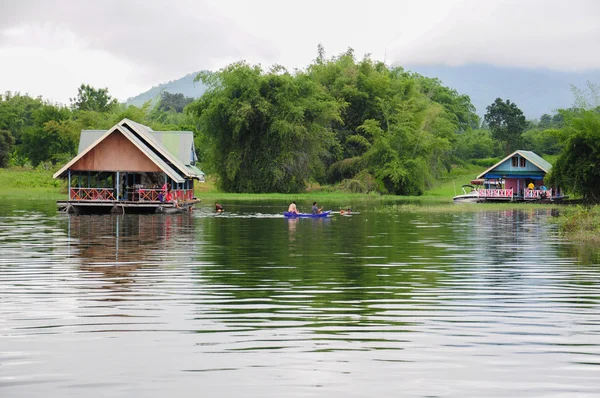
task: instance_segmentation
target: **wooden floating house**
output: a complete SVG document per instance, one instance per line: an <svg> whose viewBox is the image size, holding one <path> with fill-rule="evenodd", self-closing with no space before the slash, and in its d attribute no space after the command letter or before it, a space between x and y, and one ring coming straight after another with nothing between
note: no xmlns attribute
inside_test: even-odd
<svg viewBox="0 0 600 398"><path fill-rule="evenodd" d="M58 201L59 207L69 212L90 213L121 212L173 212L190 209L198 201L193 195L194 181L204 181L204 173L195 166L196 156L192 131L153 131L150 127L124 119L109 130L82 130L80 138L78 155L52 176L68 180L68 200Z"/></svg>
<svg viewBox="0 0 600 398"><path fill-rule="evenodd" d="M480 174L471 183L476 186L480 201L540 201L547 200L554 201L566 198L559 187L547 187L544 182L545 175L551 170L552 165L538 155L531 151L517 150Z"/></svg>

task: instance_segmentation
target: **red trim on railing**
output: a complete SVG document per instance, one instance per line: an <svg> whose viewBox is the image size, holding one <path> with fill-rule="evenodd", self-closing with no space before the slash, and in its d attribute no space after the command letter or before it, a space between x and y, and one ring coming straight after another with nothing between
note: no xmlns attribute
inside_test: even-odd
<svg viewBox="0 0 600 398"><path fill-rule="evenodd" d="M479 189L478 192L480 197L497 198L512 198L513 196L513 189Z"/></svg>
<svg viewBox="0 0 600 398"><path fill-rule="evenodd" d="M69 200L78 200L100 201L115 200L114 193L112 188L70 188L69 193Z"/></svg>

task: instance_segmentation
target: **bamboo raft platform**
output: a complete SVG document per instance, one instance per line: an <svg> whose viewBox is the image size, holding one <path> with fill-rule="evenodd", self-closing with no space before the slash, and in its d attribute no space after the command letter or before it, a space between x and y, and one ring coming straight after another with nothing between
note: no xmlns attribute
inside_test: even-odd
<svg viewBox="0 0 600 398"><path fill-rule="evenodd" d="M119 201L109 200L87 200L83 201L73 200L62 200L57 201L58 210L71 214L126 214L133 213L137 214L142 213L174 213L187 211L191 211L194 205L202 201L198 199L191 199L176 203L172 202L148 201L135 201L123 200Z"/></svg>

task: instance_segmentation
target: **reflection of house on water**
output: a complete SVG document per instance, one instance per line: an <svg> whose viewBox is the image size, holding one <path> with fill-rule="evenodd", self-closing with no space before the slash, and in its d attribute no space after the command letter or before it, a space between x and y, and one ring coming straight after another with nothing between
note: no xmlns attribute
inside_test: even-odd
<svg viewBox="0 0 600 398"><path fill-rule="evenodd" d="M181 252L184 246L189 250L193 245L193 218L189 212L169 215L142 215L138 214L122 215L68 215L68 235L70 239L76 240L77 255L80 259L80 269L100 274L104 278L108 277L113 283L125 284L129 283L133 272L140 269L168 265L169 261L176 260L168 253Z"/></svg>
<svg viewBox="0 0 600 398"><path fill-rule="evenodd" d="M478 250L482 252L482 257L494 264L504 264L514 261L524 261L524 258L541 247L544 242L548 242L552 225L541 220L550 217L555 213L556 209L540 209L522 210L508 209L499 211L484 211L475 213L473 223L469 227L473 233L471 237Z"/></svg>

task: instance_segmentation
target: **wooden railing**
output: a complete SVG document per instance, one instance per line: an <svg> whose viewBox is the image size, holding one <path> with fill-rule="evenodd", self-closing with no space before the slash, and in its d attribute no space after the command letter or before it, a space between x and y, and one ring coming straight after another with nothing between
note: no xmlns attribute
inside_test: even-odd
<svg viewBox="0 0 600 398"><path fill-rule="evenodd" d="M70 188L69 193L69 200L84 201L100 201L115 200L114 194L114 190L111 188Z"/></svg>
<svg viewBox="0 0 600 398"><path fill-rule="evenodd" d="M513 196L513 189L480 189L476 191L479 193L479 197L486 198L512 198Z"/></svg>
<svg viewBox="0 0 600 398"><path fill-rule="evenodd" d="M116 201L114 190L113 188L69 188L69 200L78 201ZM138 189L128 189L123 200L132 201L164 202L166 199L166 192L160 189L150 189L140 188ZM181 201L193 199L193 189L182 189L180 190L171 190L171 194L172 200L177 200Z"/></svg>
<svg viewBox="0 0 600 398"><path fill-rule="evenodd" d="M136 190L135 191L134 200L145 201L166 201L167 193L161 189L151 189L141 188ZM180 190L171 190L170 192L173 200L191 200L193 197L193 189L182 189Z"/></svg>
<svg viewBox="0 0 600 398"><path fill-rule="evenodd" d="M524 191L524 195L525 199L536 199L551 198L552 196L552 191L551 189L543 190L535 190L525 189Z"/></svg>

